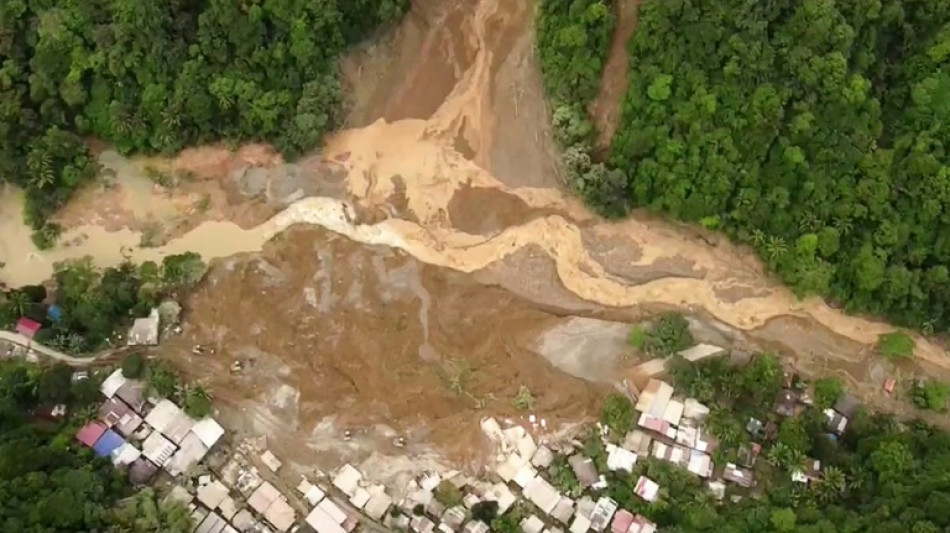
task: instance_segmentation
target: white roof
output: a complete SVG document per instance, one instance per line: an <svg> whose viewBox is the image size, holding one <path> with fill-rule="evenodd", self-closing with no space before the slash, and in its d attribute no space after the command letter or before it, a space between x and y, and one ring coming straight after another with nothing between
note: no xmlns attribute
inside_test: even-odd
<svg viewBox="0 0 950 533"><path fill-rule="evenodd" d="M702 452L693 450L691 453L687 469L691 472L702 477L707 477L711 475L712 471L712 460L710 456Z"/></svg>
<svg viewBox="0 0 950 533"><path fill-rule="evenodd" d="M265 450L260 457L261 460L271 471L276 472L282 466L282 462L269 450Z"/></svg>
<svg viewBox="0 0 950 533"><path fill-rule="evenodd" d="M725 349L721 347L709 344L699 344L688 349L678 352L678 354L688 361L694 362L704 358L725 353Z"/></svg>
<svg viewBox="0 0 950 533"><path fill-rule="evenodd" d="M515 502L516 498L509 488L503 483L497 483L491 486L490 490L486 494L486 500L492 500L498 502L498 514L499 516L505 513Z"/></svg>
<svg viewBox="0 0 950 533"><path fill-rule="evenodd" d="M554 461L554 454L549 448L541 444L531 459L531 464L539 468L546 468Z"/></svg>
<svg viewBox="0 0 950 533"><path fill-rule="evenodd" d="M361 479L361 473L354 467L347 463L340 468L333 480L332 484L349 497L354 495Z"/></svg>
<svg viewBox="0 0 950 533"><path fill-rule="evenodd" d="M354 492L353 496L349 499L351 504L358 509L362 509L369 501L372 495L366 489L362 487L358 487Z"/></svg>
<svg viewBox="0 0 950 533"><path fill-rule="evenodd" d="M559 492L548 482L539 476L533 479L524 489L524 495L542 511L546 514L550 514L557 505L561 498Z"/></svg>
<svg viewBox="0 0 950 533"><path fill-rule="evenodd" d="M132 444L125 442L122 446L113 452L113 463L118 466L131 464L141 456L142 452Z"/></svg>
<svg viewBox="0 0 950 533"><path fill-rule="evenodd" d="M216 509L228 495L228 488L218 480L215 480L210 483L197 487L197 499L206 506L211 509Z"/></svg>
<svg viewBox="0 0 950 533"><path fill-rule="evenodd" d="M637 460L637 454L620 447L608 444L607 449L608 453L607 464L608 469L612 471L625 470L632 473L635 464Z"/></svg>
<svg viewBox="0 0 950 533"><path fill-rule="evenodd" d="M336 523L341 524L346 520L347 516L343 510L328 498L326 498L316 506L331 517Z"/></svg>
<svg viewBox="0 0 950 533"><path fill-rule="evenodd" d="M392 504L392 498L382 490L375 490L370 499L365 506L363 510L368 516L374 520L381 520Z"/></svg>
<svg viewBox="0 0 950 533"><path fill-rule="evenodd" d="M279 492L270 482L264 481L251 495L248 499L248 505L257 512L263 514L280 496Z"/></svg>
<svg viewBox="0 0 950 533"><path fill-rule="evenodd" d="M207 453L209 451L195 434L188 433L186 437L181 441L179 450L174 454L166 468L172 475L177 475L185 473L202 460Z"/></svg>
<svg viewBox="0 0 950 533"><path fill-rule="evenodd" d="M178 415L182 412L180 408L168 399L161 399L155 406L145 417L145 422L151 427L163 433L168 429Z"/></svg>
<svg viewBox="0 0 950 533"><path fill-rule="evenodd" d="M149 436L143 443L142 449L143 455L154 463L159 466L165 466L169 461L176 448L175 444L157 432L152 432Z"/></svg>
<svg viewBox="0 0 950 533"><path fill-rule="evenodd" d="M517 454L512 454L507 457L505 461L501 463L497 466L496 471L500 478L507 482L512 481L518 473L521 468L525 464L525 460Z"/></svg>
<svg viewBox="0 0 950 533"><path fill-rule="evenodd" d="M121 368L116 370L103 381L100 387L100 391L108 398L112 398L121 386L125 384L128 380L122 373Z"/></svg>
<svg viewBox="0 0 950 533"><path fill-rule="evenodd" d="M657 498L659 489L659 484L644 476L640 476L635 487L635 493L648 502L653 502Z"/></svg>
<svg viewBox="0 0 950 533"><path fill-rule="evenodd" d="M129 330L127 343L129 346L140 345L154 345L158 344L159 338L159 316L157 310L154 308L148 317L135 319L133 325Z"/></svg>
<svg viewBox="0 0 950 533"><path fill-rule="evenodd" d="M528 517L523 519L520 523L521 528L524 533L541 533L544 529L544 523L541 519L534 515Z"/></svg>
<svg viewBox="0 0 950 533"><path fill-rule="evenodd" d="M213 418L207 417L198 421L191 427L191 431L196 434L203 444L210 449L214 446L219 439L224 435L224 428Z"/></svg>
<svg viewBox="0 0 950 533"><path fill-rule="evenodd" d="M537 475L537 471L530 464L526 464L521 467L514 477L513 481L520 487L525 488Z"/></svg>
<svg viewBox="0 0 950 533"><path fill-rule="evenodd" d="M284 532L288 530L294 524L296 517L294 510L286 501L281 498L277 498L268 508L264 514L265 519L279 531Z"/></svg>
<svg viewBox="0 0 950 533"><path fill-rule="evenodd" d="M317 505L326 495L324 491L320 487L316 485L311 485L304 495L305 499L309 502L311 506Z"/></svg>
<svg viewBox="0 0 950 533"><path fill-rule="evenodd" d="M576 515L574 520L571 525L569 531L572 533L586 533L589 531L591 523L590 519L584 516L580 515Z"/></svg>
<svg viewBox="0 0 950 533"><path fill-rule="evenodd" d="M672 425L678 425L682 417L684 410L684 404L676 400L670 400L667 405L662 416L662 418Z"/></svg>
<svg viewBox="0 0 950 533"><path fill-rule="evenodd" d="M317 533L347 533L334 519L318 506L311 511L305 520L307 524L311 526Z"/></svg>
<svg viewBox="0 0 950 533"><path fill-rule="evenodd" d="M684 403L684 408L683 417L693 419L702 419L710 413L709 407L693 398L687 398Z"/></svg>

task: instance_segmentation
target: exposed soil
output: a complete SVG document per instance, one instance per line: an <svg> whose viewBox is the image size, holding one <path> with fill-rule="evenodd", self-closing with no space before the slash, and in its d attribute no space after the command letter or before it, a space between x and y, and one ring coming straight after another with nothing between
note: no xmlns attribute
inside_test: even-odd
<svg viewBox="0 0 950 533"><path fill-rule="evenodd" d="M599 94L589 108L598 132L598 137L594 147L603 156L609 148L619 123L623 101L629 82L628 75L629 67L627 45L633 34L637 22L640 0L618 0L615 4L616 24L607 59L601 80Z"/></svg>
<svg viewBox="0 0 950 533"><path fill-rule="evenodd" d="M310 435L323 419L333 415L339 428L366 428L382 424L411 437L420 434L455 461L479 460L479 420L484 416L519 416L512 402L522 385L528 387L534 398L533 411L553 424L581 419L595 412L607 386L596 386L561 372L531 350L539 325L549 324L554 316L506 290L474 283L470 276L424 264L390 248L363 246L320 229L288 230L253 257L227 260L219 264L189 303L186 333L161 351L195 377L209 382L222 405L254 410L253 404L266 404L271 412L248 429L259 433L284 427L296 433L280 439L284 446L299 445L288 456L302 462ZM189 350L194 343L215 346L216 354L198 359ZM227 368L235 359L245 362L246 370L232 376Z"/></svg>

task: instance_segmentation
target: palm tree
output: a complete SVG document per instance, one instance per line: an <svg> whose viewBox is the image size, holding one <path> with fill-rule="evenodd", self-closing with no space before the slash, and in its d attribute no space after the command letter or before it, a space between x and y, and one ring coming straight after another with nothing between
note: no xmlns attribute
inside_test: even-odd
<svg viewBox="0 0 950 533"><path fill-rule="evenodd" d="M777 236L770 236L767 243L765 245L766 254L770 260L774 261L783 256L787 251L787 245L781 237Z"/></svg>
<svg viewBox="0 0 950 533"><path fill-rule="evenodd" d="M817 496L822 503L829 503L838 499L847 490L847 482L844 474L838 467L830 466L823 471L821 480L816 484Z"/></svg>
<svg viewBox="0 0 950 533"><path fill-rule="evenodd" d="M194 528L191 516L187 508L178 502L167 498L160 500L152 487L147 487L125 501L115 514L115 533L190 533Z"/></svg>
<svg viewBox="0 0 950 533"><path fill-rule="evenodd" d="M762 230L756 228L752 230L752 243L756 248L760 247L764 245L766 240L766 236Z"/></svg>
<svg viewBox="0 0 950 533"><path fill-rule="evenodd" d="M28 297L23 291L10 291L7 296L9 308L18 317L24 316L30 303Z"/></svg>
<svg viewBox="0 0 950 533"><path fill-rule="evenodd" d="M804 233L809 233L813 232L818 228L820 224L818 219L813 213L809 211L804 213L799 221L799 230Z"/></svg>
<svg viewBox="0 0 950 533"><path fill-rule="evenodd" d="M851 222L848 218L844 217L838 217L834 220L833 225L839 232L843 236L849 235L853 227Z"/></svg>

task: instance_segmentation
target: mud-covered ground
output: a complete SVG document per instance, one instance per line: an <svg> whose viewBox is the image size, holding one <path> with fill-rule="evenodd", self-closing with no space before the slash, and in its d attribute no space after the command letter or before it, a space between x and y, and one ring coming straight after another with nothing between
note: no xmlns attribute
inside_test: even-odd
<svg viewBox="0 0 950 533"><path fill-rule="evenodd" d="M919 337L916 361L892 368L871 350L878 334L894 329L884 323L844 314L815 299L802 301L775 283L752 253L707 233L638 214L622 223L602 222L562 189L532 42L532 6L528 0L453 2L417 0L401 27L343 61L351 107L348 128L329 138L324 149L290 164L262 145L231 152L218 146L188 150L173 160L126 160L104 150L100 158L113 173L113 187L93 186L63 211L64 245L48 252L35 251L19 217L15 194L0 194L0 279L15 286L44 280L55 261L89 254L102 266L193 249L215 263L205 283L186 302L185 333L156 350L193 378L207 381L218 398L219 415L241 436L265 436L278 454L299 470L333 466L341 460L366 461L364 470L383 480L440 463L478 467L486 451L476 424L483 415L527 417L513 402L523 385L535 400L530 412L546 420L549 431L597 416L601 398L640 361L622 340L629 324L656 309L679 309L692 316L699 338L780 352L790 364L810 375L840 375L870 404L898 412L910 411L904 389L889 398L879 390L887 377L936 376L950 381L950 361L940 346ZM626 66L613 59L595 113L614 119L624 77L612 71ZM175 187L155 187L146 167L182 177ZM633 32L632 6L624 5L619 26ZM216 346L215 355L193 356L190 348L197 343ZM392 444L397 436L408 439L404 449ZM235 360L244 364L240 373L228 370Z"/></svg>

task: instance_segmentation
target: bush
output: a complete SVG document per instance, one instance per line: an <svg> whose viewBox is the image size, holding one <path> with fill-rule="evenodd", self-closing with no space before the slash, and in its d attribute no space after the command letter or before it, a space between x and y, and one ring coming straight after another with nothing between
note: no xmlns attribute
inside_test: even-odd
<svg viewBox="0 0 950 533"><path fill-rule="evenodd" d="M903 331L897 331L880 335L878 339L877 346L878 352L886 358L892 361L896 361L913 357L915 345L913 338Z"/></svg>
<svg viewBox="0 0 950 533"><path fill-rule="evenodd" d="M184 412L193 418L200 419L208 416L212 413L213 407L213 394L202 385L198 384L194 384L187 389L184 396L184 404L183 408Z"/></svg>
<svg viewBox="0 0 950 533"><path fill-rule="evenodd" d="M473 521L474 520L479 520L487 524L491 524L493 520L497 517L499 508L498 502L494 501L481 501L472 506L471 511Z"/></svg>
<svg viewBox="0 0 950 533"><path fill-rule="evenodd" d="M458 487L457 487L447 480L442 480L435 491L434 496L437 500L447 508L463 505L463 496Z"/></svg>
<svg viewBox="0 0 950 533"><path fill-rule="evenodd" d="M689 329L689 323L681 313L672 312L661 315L650 328L643 348L651 355L657 357L663 357L668 356L691 347L695 343Z"/></svg>
<svg viewBox="0 0 950 533"><path fill-rule="evenodd" d="M534 405L534 398L529 388L522 385L519 390L518 394L514 400L514 404L517 409L527 411L532 409Z"/></svg>
<svg viewBox="0 0 950 533"><path fill-rule="evenodd" d="M942 412L947 410L947 401L950 396L950 385L941 381L932 379L926 381L918 380L914 385L912 398L914 405L922 409Z"/></svg>
<svg viewBox="0 0 950 533"><path fill-rule="evenodd" d="M628 344L638 350L642 350L645 348L648 337L648 332L640 325L633 325L627 339Z"/></svg>
<svg viewBox="0 0 950 533"><path fill-rule="evenodd" d="M146 362L142 352L136 352L127 356L122 362L121 368L123 376L132 379L138 379L142 377L146 368Z"/></svg>
<svg viewBox="0 0 950 533"><path fill-rule="evenodd" d="M816 406L821 409L832 407L844 391L843 383L838 377L829 377L816 380L814 384L814 398Z"/></svg>
<svg viewBox="0 0 950 533"><path fill-rule="evenodd" d="M601 419L602 423L608 427L615 439L621 439L630 431L633 426L633 420L634 412L633 405L627 397L618 393L613 393L606 398Z"/></svg>

